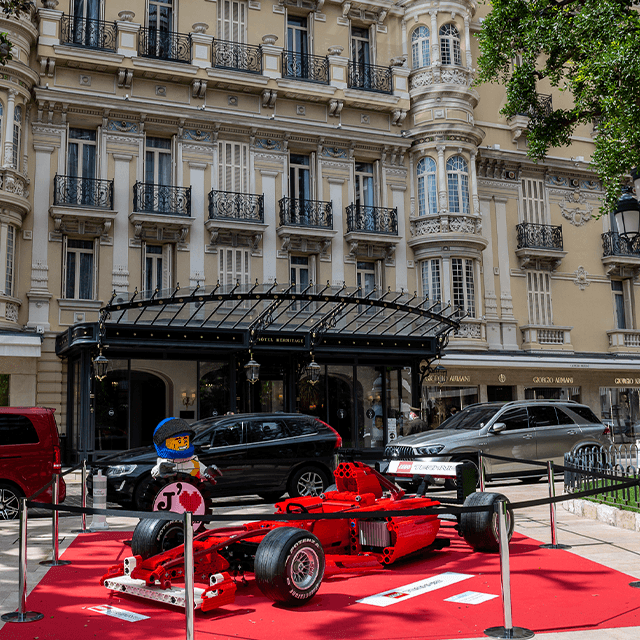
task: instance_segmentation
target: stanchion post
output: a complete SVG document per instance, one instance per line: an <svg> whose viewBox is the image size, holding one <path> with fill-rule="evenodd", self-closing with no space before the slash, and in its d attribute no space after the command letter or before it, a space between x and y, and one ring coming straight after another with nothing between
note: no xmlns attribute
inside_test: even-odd
<svg viewBox="0 0 640 640"><path fill-rule="evenodd" d="M88 533L86 526L86 513L84 510L87 506L87 463L86 459L83 459L82 464L82 502L81 502L83 510L82 517L82 524L80 530L75 530L75 533L79 533L81 534Z"/></svg>
<svg viewBox="0 0 640 640"><path fill-rule="evenodd" d="M53 558L50 560L41 561L39 564L52 567L66 565L70 564L71 562L67 560L59 560L59 515L58 510L54 508L52 511L52 540ZM59 490L60 474L55 472L55 476L52 489L53 489L53 505L58 507L59 501Z"/></svg>
<svg viewBox="0 0 640 640"><path fill-rule="evenodd" d="M193 546L193 536L192 513L187 510L184 515L184 570L185 576L184 580L185 588L185 607L186 629L186 640L194 640L194 613L195 609L194 588L194 569Z"/></svg>
<svg viewBox="0 0 640 640"><path fill-rule="evenodd" d="M552 500L549 505L550 509L551 544L544 544L540 545L541 548L550 549L571 549L569 545L558 544L557 541L556 518L556 506L552 499L555 498L555 481L554 466L552 461L548 461L547 464L549 491L549 496Z"/></svg>
<svg viewBox="0 0 640 640"><path fill-rule="evenodd" d="M107 478L102 474L102 470L98 469L97 475L93 475L93 509L107 509ZM108 530L109 526L106 520L106 515L94 514L92 520L89 530L92 532Z"/></svg>
<svg viewBox="0 0 640 640"><path fill-rule="evenodd" d="M506 526L508 505L506 499L493 503L497 512L498 522L501 583L501 587L504 615L504 626L500 627L493 627L489 628L484 631L485 635L496 638L506 639L519 638L532 638L535 634L531 630L520 627L513 627L512 618L510 576L509 553L509 543Z"/></svg>
<svg viewBox="0 0 640 640"><path fill-rule="evenodd" d="M4 614L0 617L3 622L31 622L39 620L45 616L42 613L26 611L27 579L27 512L26 497L20 500L19 525L19 583L18 587L19 591L19 603L17 611Z"/></svg>
<svg viewBox="0 0 640 640"><path fill-rule="evenodd" d="M485 481L486 483L485 475L483 457L482 451L480 451L478 457L478 462L479 484L479 488L480 492L485 492Z"/></svg>

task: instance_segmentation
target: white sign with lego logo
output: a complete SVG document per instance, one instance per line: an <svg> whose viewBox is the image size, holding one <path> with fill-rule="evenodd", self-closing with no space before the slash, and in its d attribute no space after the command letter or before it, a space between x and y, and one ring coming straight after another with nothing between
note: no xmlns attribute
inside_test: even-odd
<svg viewBox="0 0 640 640"><path fill-rule="evenodd" d="M428 462L416 460L411 461L393 460L389 463L388 473L398 475L428 475L436 477L455 477L457 467L459 463L449 462Z"/></svg>

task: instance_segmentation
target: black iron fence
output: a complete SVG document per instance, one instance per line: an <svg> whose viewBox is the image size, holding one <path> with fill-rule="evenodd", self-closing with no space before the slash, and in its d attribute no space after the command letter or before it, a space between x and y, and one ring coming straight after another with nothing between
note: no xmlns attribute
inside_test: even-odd
<svg viewBox="0 0 640 640"><path fill-rule="evenodd" d="M108 51L115 51L117 47L117 26L115 22L108 22L101 20L71 16L72 15L63 15L61 19L61 43Z"/></svg>
<svg viewBox="0 0 640 640"><path fill-rule="evenodd" d="M562 226L557 226L529 223L522 223L517 225L517 248L541 248L563 250L563 245Z"/></svg>
<svg viewBox="0 0 640 640"><path fill-rule="evenodd" d="M214 67L234 70L257 74L262 74L262 50L261 46L242 44L234 42L216 39L213 46L212 63Z"/></svg>
<svg viewBox="0 0 640 640"><path fill-rule="evenodd" d="M64 206L91 207L107 209L113 209L113 191L114 181L73 176L55 175L54 180L54 206Z"/></svg>
<svg viewBox="0 0 640 640"><path fill-rule="evenodd" d="M134 212L164 214L189 217L191 214L191 187L180 187L148 183L136 182L134 186L134 199L133 208Z"/></svg>
<svg viewBox="0 0 640 640"><path fill-rule="evenodd" d="M392 72L390 67L386 67L356 62L349 62L348 73L348 87L371 91L391 94L393 90L392 79Z"/></svg>
<svg viewBox="0 0 640 640"><path fill-rule="evenodd" d="M575 493L601 488L601 492L597 497L596 501L618 507L631 507L635 510L640 510L640 487L637 485L620 489L616 486L625 481L640 479L639 467L640 459L639 445L635 444L614 445L607 448L597 447L585 447L574 453L566 453L564 459L565 470L564 475L565 492L570 493Z"/></svg>
<svg viewBox="0 0 640 640"><path fill-rule="evenodd" d="M280 225L285 226L316 227L332 229L332 203L328 202L285 197L279 201L280 221Z"/></svg>
<svg viewBox="0 0 640 640"><path fill-rule="evenodd" d="M209 219L226 219L251 222L257 222L262 223L264 220L264 195L213 190L208 194L209 204L208 209L209 215Z"/></svg>
<svg viewBox="0 0 640 640"><path fill-rule="evenodd" d="M346 208L347 216L347 226L348 232L367 232L394 235L398 233L397 225L398 219L397 208L388 208L351 204Z"/></svg>
<svg viewBox="0 0 640 640"><path fill-rule="evenodd" d="M189 34L182 34L177 32L165 31L154 28L141 28L139 33L138 44L138 54L143 57L154 58L177 62L187 63L191 63L192 55L192 41Z"/></svg>
<svg viewBox="0 0 640 640"><path fill-rule="evenodd" d="M317 56L289 51L282 51L282 77L325 84L329 84L329 62L327 56Z"/></svg>
<svg viewBox="0 0 640 640"><path fill-rule="evenodd" d="M603 257L612 256L633 256L640 257L640 235L632 236L622 235L616 232L610 231L602 234L603 253Z"/></svg>

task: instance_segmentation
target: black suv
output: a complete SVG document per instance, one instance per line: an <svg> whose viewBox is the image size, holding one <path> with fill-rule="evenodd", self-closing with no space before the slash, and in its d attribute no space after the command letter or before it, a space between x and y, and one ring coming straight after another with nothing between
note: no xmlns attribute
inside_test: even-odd
<svg viewBox="0 0 640 640"><path fill-rule="evenodd" d="M212 497L247 495L258 495L270 502L278 499L287 491L291 497L321 494L333 481L333 472L337 463L337 451L342 442L338 433L329 425L314 417L300 414L239 414L203 419L190 425L195 431L193 442L196 455L205 466L216 465L223 473L212 490ZM129 450L105 457L100 461L107 464L107 496L110 501L133 506L138 509L150 509L149 485L153 482L150 472L157 460L157 454L153 446Z"/></svg>

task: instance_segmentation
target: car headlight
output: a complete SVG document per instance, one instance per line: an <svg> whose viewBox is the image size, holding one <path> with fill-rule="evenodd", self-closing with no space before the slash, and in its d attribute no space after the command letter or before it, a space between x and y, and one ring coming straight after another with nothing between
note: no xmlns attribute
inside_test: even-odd
<svg viewBox="0 0 640 640"><path fill-rule="evenodd" d="M130 465L119 465L108 467L106 474L109 477L117 477L130 474L136 469L137 465L132 464Z"/></svg>
<svg viewBox="0 0 640 640"><path fill-rule="evenodd" d="M445 447L445 445L439 444L435 444L431 445L422 447L418 447L415 449L416 455L435 455L441 452Z"/></svg>

